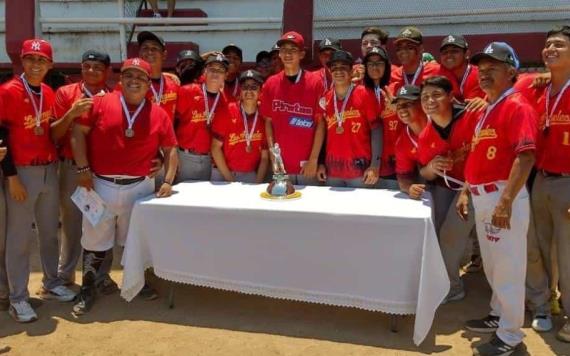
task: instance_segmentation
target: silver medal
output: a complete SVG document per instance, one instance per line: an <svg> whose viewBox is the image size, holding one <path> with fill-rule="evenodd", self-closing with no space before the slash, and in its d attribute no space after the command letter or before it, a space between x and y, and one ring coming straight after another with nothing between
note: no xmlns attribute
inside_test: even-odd
<svg viewBox="0 0 570 356"><path fill-rule="evenodd" d="M35 126L34 129L34 133L36 136L40 136L44 134L44 129L40 126Z"/></svg>
<svg viewBox="0 0 570 356"><path fill-rule="evenodd" d="M125 136L129 138L135 137L134 136L134 130L130 128L127 128L125 131Z"/></svg>

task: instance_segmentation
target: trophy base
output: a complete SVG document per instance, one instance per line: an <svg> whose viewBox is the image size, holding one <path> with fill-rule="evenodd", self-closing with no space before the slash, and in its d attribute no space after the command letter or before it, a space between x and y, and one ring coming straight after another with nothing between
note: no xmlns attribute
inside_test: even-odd
<svg viewBox="0 0 570 356"><path fill-rule="evenodd" d="M302 195L300 191L296 191L293 193L288 195L282 196L275 196L270 194L266 192L261 192L260 194L261 198L268 200L278 200L276 201L292 200L299 199Z"/></svg>

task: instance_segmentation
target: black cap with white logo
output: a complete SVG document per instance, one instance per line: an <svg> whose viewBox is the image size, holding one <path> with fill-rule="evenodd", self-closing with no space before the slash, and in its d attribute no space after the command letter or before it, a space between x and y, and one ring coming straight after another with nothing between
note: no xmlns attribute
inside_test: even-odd
<svg viewBox="0 0 570 356"><path fill-rule="evenodd" d="M100 62L106 66L110 66L110 58L108 54L107 53L91 49L83 53L82 58L82 63L86 61L95 61Z"/></svg>
<svg viewBox="0 0 570 356"><path fill-rule="evenodd" d="M245 71L240 74L239 81L240 84L244 82L249 79L250 79L254 80L260 84L264 84L264 80L262 76L258 71L250 69L250 70Z"/></svg>
<svg viewBox="0 0 570 356"><path fill-rule="evenodd" d="M468 44L464 37L461 35L452 35L450 34L443 39L440 48L440 50L447 46L454 46L463 49L468 49Z"/></svg>
<svg viewBox="0 0 570 356"><path fill-rule="evenodd" d="M420 99L421 91L420 87L413 85L405 85L398 90L395 97L394 96L393 102L395 102L400 99L404 99L409 100L416 101Z"/></svg>

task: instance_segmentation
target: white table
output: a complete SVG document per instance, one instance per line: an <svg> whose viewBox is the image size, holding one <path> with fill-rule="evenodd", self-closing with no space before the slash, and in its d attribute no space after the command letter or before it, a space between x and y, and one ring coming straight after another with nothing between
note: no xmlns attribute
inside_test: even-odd
<svg viewBox="0 0 570 356"><path fill-rule="evenodd" d="M179 184L175 188L176 194L166 199L148 198L138 202L133 209L127 242L123 257L124 271L121 296L128 301L132 300L144 285L144 270L152 266L156 275L170 281L278 298L358 308L400 315L415 314L414 341L418 346L429 332L435 312L449 290L449 283L431 219L430 200L414 201L397 192L381 190L343 189L324 187L303 187L301 199L289 201L269 201L261 199L259 195L267 185L255 185L196 182Z"/></svg>

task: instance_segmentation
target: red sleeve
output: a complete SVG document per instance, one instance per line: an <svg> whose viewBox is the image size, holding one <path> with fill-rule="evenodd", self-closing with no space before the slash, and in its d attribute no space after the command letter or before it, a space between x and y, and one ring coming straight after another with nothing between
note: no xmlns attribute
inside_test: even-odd
<svg viewBox="0 0 570 356"><path fill-rule="evenodd" d="M273 116L272 115L271 101L273 96L272 93L272 86L271 81L264 83L262 90L262 94L261 95L263 99L261 102L260 108L260 112L263 117L264 118Z"/></svg>
<svg viewBox="0 0 570 356"><path fill-rule="evenodd" d="M54 116L58 119L62 118L67 112L71 107L71 104L68 98L67 99L67 94L65 90L66 87L60 87L56 92L55 98L54 109Z"/></svg>
<svg viewBox="0 0 570 356"><path fill-rule="evenodd" d="M157 115L160 115L160 120L162 124L162 128L161 133L159 139L159 143L160 147L177 147L177 141L174 130L173 124L168 115L164 110L160 109L156 111Z"/></svg>
<svg viewBox="0 0 570 356"><path fill-rule="evenodd" d="M397 141L395 146L396 164L396 173L400 175L404 175L413 173L416 167L416 163L414 159L409 155L409 148L406 144L403 136L400 136Z"/></svg>
<svg viewBox="0 0 570 356"><path fill-rule="evenodd" d="M513 114L509 122L508 138L510 143L517 153L536 149L536 138L538 129L537 124L538 120L536 111L529 105L525 103L525 104L517 106L517 108Z"/></svg>
<svg viewBox="0 0 570 356"><path fill-rule="evenodd" d="M428 147L429 143L428 130L430 130L426 127L427 128L423 130L418 139L418 148L417 155L420 165L425 166L431 161L432 157L429 157L429 151Z"/></svg>

